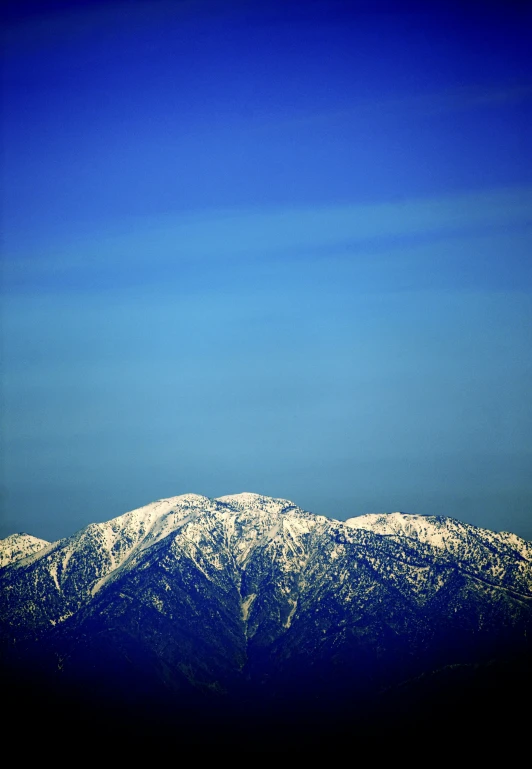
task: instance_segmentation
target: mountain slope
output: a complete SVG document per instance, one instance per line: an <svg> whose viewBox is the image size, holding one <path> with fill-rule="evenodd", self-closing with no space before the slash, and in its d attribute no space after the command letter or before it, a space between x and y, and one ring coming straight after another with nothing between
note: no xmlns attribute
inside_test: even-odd
<svg viewBox="0 0 532 769"><path fill-rule="evenodd" d="M495 670L511 665L515 679L528 671L532 622L532 553L530 544L510 533L499 534L443 517L410 516L402 513L363 516L342 522L304 511L290 501L246 493L213 499L191 494L161 500L104 523L92 524L66 539L40 547L27 543L27 555L12 561L0 571L2 648L12 670L39 670L54 687L76 687L92 702L113 702L168 713L211 709L248 714L258 709L330 719L344 713L382 713L400 696L403 710L435 691L450 690L455 699L457 683L465 676L479 691Z"/></svg>
<svg viewBox="0 0 532 769"><path fill-rule="evenodd" d="M40 551L51 543L24 533L16 533L0 541L0 568L8 565L24 558L32 554Z"/></svg>

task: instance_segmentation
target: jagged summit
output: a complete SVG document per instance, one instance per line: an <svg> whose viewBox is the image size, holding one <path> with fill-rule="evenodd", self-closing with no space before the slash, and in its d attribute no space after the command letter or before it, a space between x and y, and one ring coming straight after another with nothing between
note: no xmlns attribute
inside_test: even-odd
<svg viewBox="0 0 532 769"><path fill-rule="evenodd" d="M517 550L525 559L532 560L532 544L514 534L503 532L498 533L487 529L467 524L450 517L413 514L396 512L380 514L369 514L347 519L345 523L349 528L370 530L381 535L398 538L407 537L438 548L452 550L456 547L456 540L462 540L470 543L475 540L480 541L486 546L500 546L504 543L511 548Z"/></svg>
<svg viewBox="0 0 532 769"><path fill-rule="evenodd" d="M0 540L0 568L11 562L24 558L43 549L50 544L47 540L40 539L26 533L21 532L13 534L4 539Z"/></svg>
<svg viewBox="0 0 532 769"><path fill-rule="evenodd" d="M236 494L223 496L216 499L216 501L226 504L243 511L252 511L257 513L264 512L275 513L280 512L286 509L298 507L294 503L289 500L280 498L275 498L251 492L244 492Z"/></svg>
<svg viewBox="0 0 532 769"><path fill-rule="evenodd" d="M400 513L363 515L343 521L305 511L289 500L245 492L213 498L191 493L161 499L104 522L91 524L54 544L20 533L0 542L0 651L10 667L36 662L55 681L89 680L97 695L96 709L109 700L148 702L146 692L166 713L168 701L186 713L192 700L203 714L206 702L241 702L261 705L268 700L276 714L281 703L288 718L319 701L328 713L344 700L360 714L385 691L402 695L405 680L414 691L436 671L443 671L443 681L490 666L493 659L512 660L527 654L532 633L532 545L512 534L492 532L451 518Z"/></svg>
<svg viewBox="0 0 532 769"><path fill-rule="evenodd" d="M304 511L289 499L272 497L254 492L241 492L213 498L194 493L187 493L157 500L103 522L90 524L69 537L51 543L24 533L13 534L0 542L0 568L18 561L32 561L49 551L71 552L89 544L108 552L103 570L106 574L116 569L137 550L150 547L200 517L208 516L209 526L216 526L225 520L225 527L236 516L239 521L237 550L242 550L242 540L258 540L266 534L264 527L270 527L270 535L278 515L283 514L286 528L288 519L305 520L313 526L319 521L354 530L362 530L397 539L413 539L436 548L450 550L456 549L456 539L480 538L487 547L495 541L517 551L526 559L532 559L532 544L511 533L503 532L498 534L448 517L413 514L398 512L360 515L343 521Z"/></svg>

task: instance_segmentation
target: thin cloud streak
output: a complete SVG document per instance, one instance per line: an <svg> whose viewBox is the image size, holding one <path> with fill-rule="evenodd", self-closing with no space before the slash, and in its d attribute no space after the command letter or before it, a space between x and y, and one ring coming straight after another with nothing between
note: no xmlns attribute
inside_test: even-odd
<svg viewBox="0 0 532 769"><path fill-rule="evenodd" d="M79 274L90 275L122 267L125 271L138 268L145 264L152 266L170 261L177 264L217 261L254 260L267 256L285 258L291 254L338 248L347 242L353 246L381 240L389 252L390 241L394 238L466 234L482 229L507 230L532 223L532 187L522 186L395 202L373 204L283 208L266 210L239 209L153 218L121 223L120 230L94 236L78 237L73 241L54 246L28 245L23 249L8 244L4 268L6 285L14 289L38 284L41 279Z"/></svg>
<svg viewBox="0 0 532 769"><path fill-rule="evenodd" d="M372 100L358 100L349 108L327 110L296 114L283 119L271 120L264 116L257 116L256 120L251 121L251 126L256 130L294 126L315 125L347 120L355 122L370 118L379 119L394 114L411 119L416 119L472 110L503 107L522 104L532 100L532 85L528 83L517 83L513 85L489 85L467 86L425 93L411 94L395 98L384 98Z"/></svg>

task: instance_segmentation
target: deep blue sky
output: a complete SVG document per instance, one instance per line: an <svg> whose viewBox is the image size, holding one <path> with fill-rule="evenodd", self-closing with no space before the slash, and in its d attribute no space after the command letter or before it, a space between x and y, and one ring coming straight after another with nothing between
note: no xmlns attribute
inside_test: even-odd
<svg viewBox="0 0 532 769"><path fill-rule="evenodd" d="M5 6L2 131L2 358L3 459L1 537L20 530L52 540L162 497L191 492L213 496L248 491L286 497L309 510L339 518L381 510L439 514L532 538L532 108L531 13L524 4L327 2L189 2L20 3Z"/></svg>

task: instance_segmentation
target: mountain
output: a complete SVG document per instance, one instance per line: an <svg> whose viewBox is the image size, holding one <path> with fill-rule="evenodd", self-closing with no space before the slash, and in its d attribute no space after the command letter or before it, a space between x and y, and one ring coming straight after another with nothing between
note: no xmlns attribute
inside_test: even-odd
<svg viewBox="0 0 532 769"><path fill-rule="evenodd" d="M0 568L25 557L40 550L51 543L23 533L16 533L0 541Z"/></svg>
<svg viewBox="0 0 532 769"><path fill-rule="evenodd" d="M386 721L387 729L466 718L475 711L485 727L519 729L528 717L520 695L530 683L532 612L532 544L508 532L497 533L441 516L423 516L400 513L360 516L343 522L308 512L287 500L246 493L211 499L193 493L161 500L111 520L91 525L53 544L20 533L0 542L0 637L5 685L11 698L28 696L72 724L72 712L98 718L101 726L119 721L155 733L164 726L191 735L205 732L236 743L267 732L271 745L304 728L309 740L326 740L346 727L367 734Z"/></svg>

